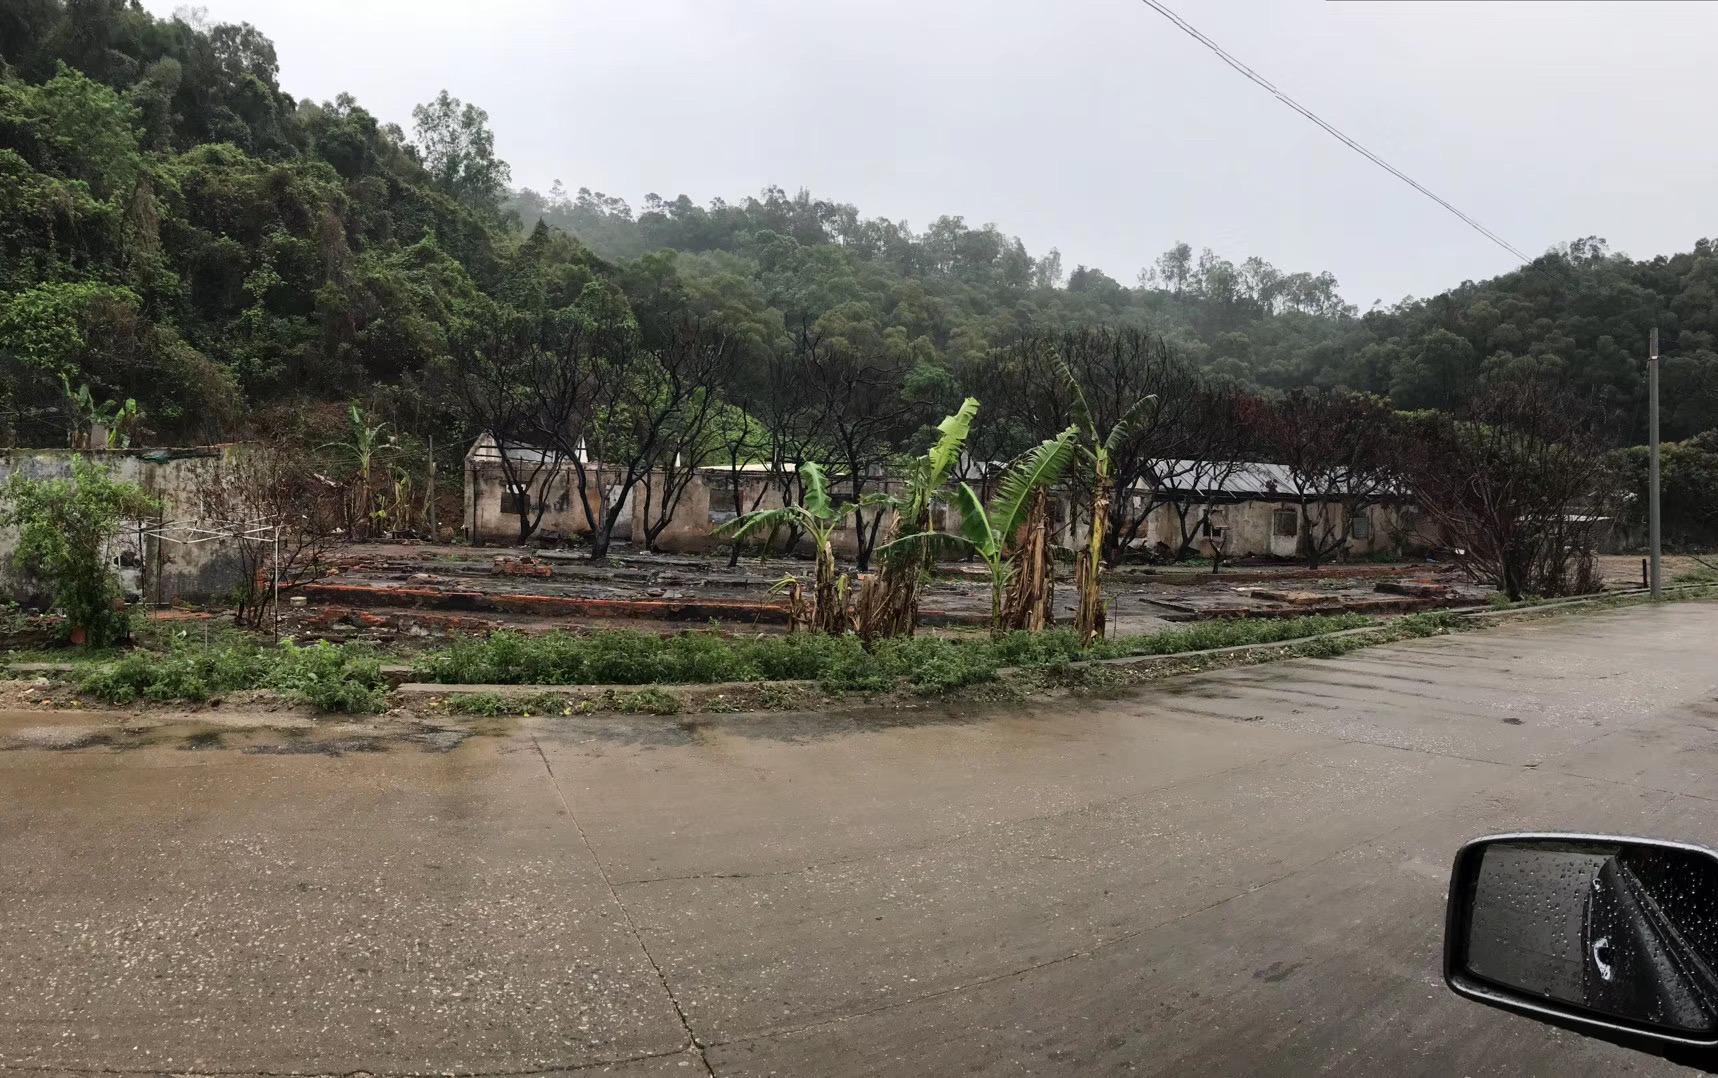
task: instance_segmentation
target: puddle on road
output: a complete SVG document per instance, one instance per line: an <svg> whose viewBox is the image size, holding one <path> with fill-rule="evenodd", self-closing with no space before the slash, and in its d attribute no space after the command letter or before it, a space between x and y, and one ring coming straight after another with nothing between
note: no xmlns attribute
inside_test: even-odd
<svg viewBox="0 0 1718 1078"><path fill-rule="evenodd" d="M263 718L248 724L242 717L220 716L215 719L167 717L118 713L0 711L0 753L25 751L114 753L148 749L168 749L189 752L235 752L250 755L318 755L334 757L395 751L449 752L473 737L499 736L511 731L512 724L493 720L459 725L384 718L372 721L294 719L290 716Z"/></svg>

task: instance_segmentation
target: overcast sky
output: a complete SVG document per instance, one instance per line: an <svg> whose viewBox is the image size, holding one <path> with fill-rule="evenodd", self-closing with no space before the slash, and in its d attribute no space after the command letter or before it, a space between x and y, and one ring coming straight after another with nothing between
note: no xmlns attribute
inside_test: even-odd
<svg viewBox="0 0 1718 1078"><path fill-rule="evenodd" d="M1137 0L202 0L210 21L251 21L276 42L284 90L321 101L347 90L376 115L410 129L410 107L443 89L485 108L517 185L591 187L639 203L645 193L738 199L771 183L858 205L861 212L924 225L944 212L1020 235L1034 254L1058 246L1067 265L1093 264L1125 282L1179 239L1237 260L1256 253L1285 270L1332 270L1348 299L1362 307L1505 272L1515 260L1457 219L1294 114ZM1589 233L1638 258L1685 249L1708 232L1718 162L1709 51L1718 34L1718 4L1168 0L1184 18L1308 107L1529 254ZM181 0L144 0L164 16Z"/></svg>

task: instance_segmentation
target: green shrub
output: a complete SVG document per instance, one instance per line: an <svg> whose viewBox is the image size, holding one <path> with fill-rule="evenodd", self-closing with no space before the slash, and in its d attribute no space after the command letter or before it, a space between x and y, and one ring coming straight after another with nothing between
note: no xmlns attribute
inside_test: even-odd
<svg viewBox="0 0 1718 1078"><path fill-rule="evenodd" d="M890 681L903 679L915 688L928 693L942 692L995 679L999 666L989 640L957 641L932 637L920 636L887 640L879 643L870 657L870 665Z"/></svg>
<svg viewBox="0 0 1718 1078"><path fill-rule="evenodd" d="M180 640L164 653L138 651L95 667L80 683L81 689L109 702L124 704L143 699L158 702L201 702L226 692L266 687L327 712L370 713L381 710L388 690L377 659L355 646L338 646L322 642L303 648L287 642L272 650L241 643L209 647L195 646Z"/></svg>
<svg viewBox="0 0 1718 1078"><path fill-rule="evenodd" d="M1103 641L1083 651L1073 631L1013 632L996 639L974 636L955 639L920 636L883 641L868 653L856 637L804 634L728 638L705 631L660 636L631 630L612 630L583 634L553 632L532 638L512 631L457 643L444 651L422 657L415 670L421 679L447 684L704 684L728 681L814 680L831 691L885 691L903 683L925 692L944 692L993 680L1002 667L1058 667L1079 659L1138 656L1285 640L1373 624L1361 614L1280 619L1241 619L1205 622L1169 632Z"/></svg>
<svg viewBox="0 0 1718 1078"><path fill-rule="evenodd" d="M1117 657L1167 654L1245 645L1263 644L1363 627L1374 623L1371 618L1357 614L1317 615L1283 619L1255 618L1225 619L1197 623L1187 628L1103 642L1096 649Z"/></svg>
<svg viewBox="0 0 1718 1078"><path fill-rule="evenodd" d="M354 646L340 646L321 641L302 648L289 641L281 644L273 657L272 666L259 681L262 686L282 691L290 697L310 704L321 711L362 714L382 711L387 696L387 683L382 675L380 661Z"/></svg>
<svg viewBox="0 0 1718 1078"><path fill-rule="evenodd" d="M759 637L748 641L750 664L760 680L821 680L830 669L854 670L863 666L869 659L857 637L820 634L794 634L785 636Z"/></svg>
<svg viewBox="0 0 1718 1078"><path fill-rule="evenodd" d="M86 644L99 648L126 638L130 625L116 581L104 555L106 543L118 532L122 520L151 518L159 509L159 502L139 485L119 479L82 456L73 457L71 477L41 480L15 473L0 490L0 525L19 529L15 559L26 572L36 574L53 588L55 608L66 616L67 631L83 632Z"/></svg>
<svg viewBox="0 0 1718 1078"><path fill-rule="evenodd" d="M194 647L179 643L165 653L133 652L115 661L99 665L83 678L80 688L110 702L123 704L142 699L158 702L201 702L221 693L256 687L265 660L256 648L232 645L209 648Z"/></svg>
<svg viewBox="0 0 1718 1078"><path fill-rule="evenodd" d="M1367 641L1363 638L1336 638L1324 637L1301 642L1292 646L1291 652L1298 657L1311 658L1333 658L1365 645Z"/></svg>
<svg viewBox="0 0 1718 1078"><path fill-rule="evenodd" d="M1089 657L1107 657L1107 655L1091 656L1082 654L1077 633L1064 629L1054 629L1041 632L1014 631L1006 634L992 643L991 650L1001 666L1058 666L1077 659Z"/></svg>
<svg viewBox="0 0 1718 1078"><path fill-rule="evenodd" d="M855 638L812 634L728 639L709 632L686 632L664 637L633 630L610 630L586 634L555 632L533 637L504 630L484 639L459 641L444 651L425 656L417 664L416 673L421 679L446 684L604 684L627 685L817 679L833 666L860 662L865 654Z"/></svg>

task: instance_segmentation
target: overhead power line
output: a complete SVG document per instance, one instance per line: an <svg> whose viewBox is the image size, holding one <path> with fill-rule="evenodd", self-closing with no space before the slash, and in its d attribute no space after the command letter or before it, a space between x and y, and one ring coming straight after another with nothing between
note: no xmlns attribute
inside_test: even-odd
<svg viewBox="0 0 1718 1078"><path fill-rule="evenodd" d="M1485 237L1525 263L1532 259L1475 219L1363 146L1299 103L1251 68L1230 54L1214 41L1188 23L1159 0L1140 0L1145 4L1162 15L1184 32L1214 53L1228 65L1270 93L1281 102L1372 162L1409 185L1444 208Z"/></svg>

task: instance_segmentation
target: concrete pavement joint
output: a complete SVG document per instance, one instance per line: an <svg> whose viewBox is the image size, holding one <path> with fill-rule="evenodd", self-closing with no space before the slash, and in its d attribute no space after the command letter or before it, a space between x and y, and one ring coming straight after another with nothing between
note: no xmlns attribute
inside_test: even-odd
<svg viewBox="0 0 1718 1078"><path fill-rule="evenodd" d="M619 910L630 933L654 971L687 1037L688 1045L696 1055L707 1074L714 1078L714 1071L704 1052L704 1047L692 1029L687 1016L661 966L650 950L630 911L620 896L607 870L594 848L553 772L553 767L533 733L530 740L544 766L552 787L598 871L609 894Z"/></svg>
<svg viewBox="0 0 1718 1078"><path fill-rule="evenodd" d="M1584 774L1580 772L1553 767L1546 770L1561 775L1619 786L1646 792L1658 793L1673 797L1683 797L1707 803L1718 803L1718 798L1710 797L1678 790L1672 790L1631 782L1625 780Z"/></svg>

